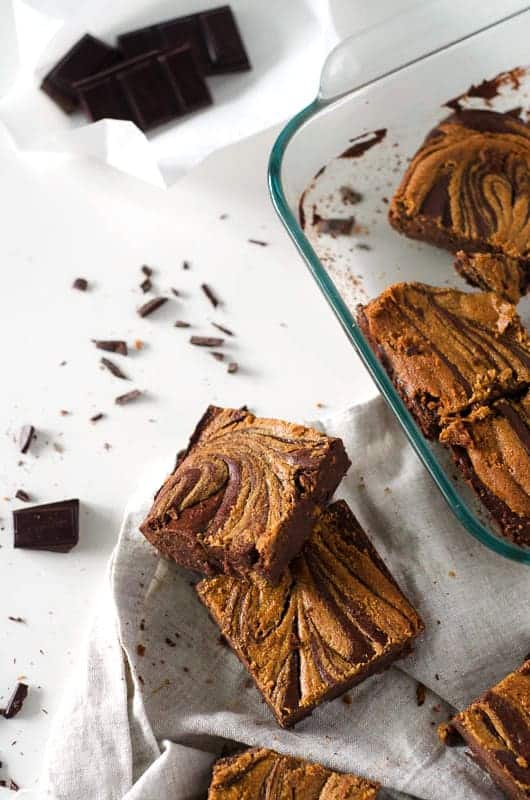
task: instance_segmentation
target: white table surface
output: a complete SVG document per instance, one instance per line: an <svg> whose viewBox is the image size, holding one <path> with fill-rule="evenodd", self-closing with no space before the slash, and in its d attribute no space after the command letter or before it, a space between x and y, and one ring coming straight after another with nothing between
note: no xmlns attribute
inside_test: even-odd
<svg viewBox="0 0 530 800"><path fill-rule="evenodd" d="M2 427L0 470L0 568L2 580L0 607L1 705L21 675L32 688L22 712L12 720L0 721L0 778L8 775L27 788L36 782L50 722L75 661L118 531L124 504L148 462L181 449L207 403L236 406L246 403L258 413L302 421L365 399L376 391L275 215L266 189L266 165L274 130L219 152L166 192L87 159L45 159L17 154L0 140L1 204L2 208L0 320L4 378L0 398ZM11 510L24 504L12 498L21 487L38 503L74 497L81 499L80 543L70 554L13 550ZM205 350L188 344L190 333L215 335L210 319L224 323L237 334L223 349L240 364L239 374L232 375ZM142 339L146 348L126 358L109 354L132 379L122 382L98 366L102 351L96 350L90 338ZM154 267L153 282L162 294L172 285L183 293L151 317L142 320L134 311L146 298L138 287L144 262ZM23 456L12 439L26 422L35 425L39 438ZM114 406L114 396L137 387L147 392L143 400L125 407ZM223 308L215 312L198 287L203 281L211 285L223 300ZM84 294L70 288L76 276L86 276L92 288ZM177 318L194 323L190 330L172 327ZM95 425L88 419L99 410L109 415ZM247 243L250 236L268 241L267 248ZM9 622L7 615L24 617L26 624ZM189 272L181 269L184 258L192 263Z"/></svg>

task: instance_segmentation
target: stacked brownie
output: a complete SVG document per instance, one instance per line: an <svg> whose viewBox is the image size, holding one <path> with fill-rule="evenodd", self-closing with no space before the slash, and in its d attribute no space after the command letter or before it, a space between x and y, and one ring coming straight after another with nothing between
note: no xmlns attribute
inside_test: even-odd
<svg viewBox="0 0 530 800"><path fill-rule="evenodd" d="M344 500L327 505L350 463L341 441L310 428L277 420L257 418L246 410L209 407L199 423L188 446L156 496L152 508L140 529L155 548L181 565L206 575L196 586L198 596L249 673L280 725L287 728L308 715L320 704L335 697L409 653L424 624L402 593Z"/></svg>

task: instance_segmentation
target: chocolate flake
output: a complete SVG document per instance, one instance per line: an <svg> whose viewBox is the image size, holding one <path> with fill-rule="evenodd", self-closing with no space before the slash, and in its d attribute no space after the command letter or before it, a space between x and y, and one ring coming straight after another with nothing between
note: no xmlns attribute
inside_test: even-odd
<svg viewBox="0 0 530 800"><path fill-rule="evenodd" d="M22 489L18 489L15 495L16 498L22 501L26 502L30 502L31 499L29 494L25 491Z"/></svg>
<svg viewBox="0 0 530 800"><path fill-rule="evenodd" d="M126 356L128 355L128 350L127 343L122 340L98 340L92 339L93 342L97 348L106 351L115 353Z"/></svg>
<svg viewBox="0 0 530 800"><path fill-rule="evenodd" d="M205 283L201 284L201 288L206 296L212 304L215 309L221 304L219 300L211 288Z"/></svg>
<svg viewBox="0 0 530 800"><path fill-rule="evenodd" d="M180 320L177 320L175 323L175 327L182 328L187 328L191 327L190 323Z"/></svg>
<svg viewBox="0 0 530 800"><path fill-rule="evenodd" d="M124 405L136 400L143 395L141 391L136 389L129 392L119 396L115 398L115 403L119 405Z"/></svg>
<svg viewBox="0 0 530 800"><path fill-rule="evenodd" d="M14 780L10 779L1 779L0 782L0 787L9 789L13 791L19 791L20 787L19 786Z"/></svg>
<svg viewBox="0 0 530 800"><path fill-rule="evenodd" d="M353 205L357 204L362 201L363 195L351 187L347 186L343 186L339 189L341 197L343 203L349 205Z"/></svg>
<svg viewBox="0 0 530 800"><path fill-rule="evenodd" d="M170 647L174 647L176 646L176 642L175 642L168 637L166 637L165 640L166 644Z"/></svg>
<svg viewBox="0 0 530 800"><path fill-rule="evenodd" d="M223 361L224 359L224 355L222 352L216 351L212 351L211 354L215 359L219 361Z"/></svg>
<svg viewBox="0 0 530 800"><path fill-rule="evenodd" d="M100 412L98 413L97 413L90 418L90 421L93 423L97 422L102 419L105 415L101 412Z"/></svg>
<svg viewBox="0 0 530 800"><path fill-rule="evenodd" d="M234 332L227 328L217 323L213 322L212 321L212 326L229 336L235 336Z"/></svg>
<svg viewBox="0 0 530 800"><path fill-rule="evenodd" d="M149 292L152 288L152 283L149 277L147 277L141 282L140 287L144 293Z"/></svg>
<svg viewBox="0 0 530 800"><path fill-rule="evenodd" d="M153 272L152 268L146 265L142 265L141 270L144 275L148 278L152 276Z"/></svg>
<svg viewBox="0 0 530 800"><path fill-rule="evenodd" d="M25 619L19 616L13 616L9 615L8 618L10 621L18 623L25 623Z"/></svg>
<svg viewBox="0 0 530 800"><path fill-rule="evenodd" d="M265 241L252 238L248 238L248 242L251 243L264 247L268 246L268 242L265 242Z"/></svg>
<svg viewBox="0 0 530 800"><path fill-rule="evenodd" d="M3 709L2 714L4 718L9 719L15 717L20 711L28 694L28 687L26 684L19 682L9 700L5 709Z"/></svg>
<svg viewBox="0 0 530 800"><path fill-rule="evenodd" d="M424 705L426 697L426 688L422 683L418 683L416 687L416 701L418 706L420 707Z"/></svg>
<svg viewBox="0 0 530 800"><path fill-rule="evenodd" d="M101 363L111 374L120 379L128 380L128 378L116 364L106 357L101 358Z"/></svg>
<svg viewBox="0 0 530 800"><path fill-rule="evenodd" d="M139 315L142 317L146 317L154 312L167 302L167 297L155 297L150 300L143 305L137 310Z"/></svg>
<svg viewBox="0 0 530 800"><path fill-rule="evenodd" d="M172 287L171 286L171 290L172 294L176 297L178 297L180 296L180 292L176 289Z"/></svg>
<svg viewBox="0 0 530 800"><path fill-rule="evenodd" d="M184 260L182 264L182 268L185 270L189 270L191 267L190 261Z"/></svg>
<svg viewBox="0 0 530 800"><path fill-rule="evenodd" d="M193 336L189 338L192 345L208 347L219 347L224 343L224 339L216 337L198 336Z"/></svg>
<svg viewBox="0 0 530 800"><path fill-rule="evenodd" d="M387 131L386 127L367 133L362 134L349 141L355 143L344 151L339 157L342 158L354 158L362 156L367 151L380 142L385 138Z"/></svg>
<svg viewBox="0 0 530 800"><path fill-rule="evenodd" d="M32 440L35 433L35 428L31 425L24 425L21 429L19 435L19 449L21 453L25 454L29 449Z"/></svg>
<svg viewBox="0 0 530 800"><path fill-rule="evenodd" d="M230 362L228 366L227 371L229 374L234 374L238 372L239 368L239 366L237 362Z"/></svg>
<svg viewBox="0 0 530 800"><path fill-rule="evenodd" d="M80 277L75 279L71 287L80 291L86 291L88 288L88 281L84 278L80 278Z"/></svg>

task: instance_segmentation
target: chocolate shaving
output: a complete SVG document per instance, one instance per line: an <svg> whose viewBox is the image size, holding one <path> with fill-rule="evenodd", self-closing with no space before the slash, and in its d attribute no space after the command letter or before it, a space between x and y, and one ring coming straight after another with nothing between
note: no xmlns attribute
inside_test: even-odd
<svg viewBox="0 0 530 800"><path fill-rule="evenodd" d="M152 283L149 277L147 277L141 282L140 287L144 293L149 292L152 288Z"/></svg>
<svg viewBox="0 0 530 800"><path fill-rule="evenodd" d="M142 265L141 270L143 274L147 277L151 277L153 273L153 269L146 265Z"/></svg>
<svg viewBox="0 0 530 800"><path fill-rule="evenodd" d="M191 327L190 323L180 320L177 320L175 323L175 327L182 328L187 328Z"/></svg>
<svg viewBox="0 0 530 800"><path fill-rule="evenodd" d="M18 623L25 623L25 619L19 616L13 616L9 615L8 618L10 621Z"/></svg>
<svg viewBox="0 0 530 800"><path fill-rule="evenodd" d="M119 354L126 356L128 355L128 350L127 343L122 340L94 340L93 338L93 342L97 348L102 350Z"/></svg>
<svg viewBox="0 0 530 800"><path fill-rule="evenodd" d="M229 374L233 374L238 372L239 366L237 362L230 362L228 366L227 371Z"/></svg>
<svg viewBox="0 0 530 800"><path fill-rule="evenodd" d="M192 336L190 339L190 343L197 346L212 347L219 347L224 343L224 339L216 337L198 336Z"/></svg>
<svg viewBox="0 0 530 800"><path fill-rule="evenodd" d="M18 489L15 495L16 498L22 501L26 502L30 502L31 498L29 494L22 489Z"/></svg>
<svg viewBox="0 0 530 800"><path fill-rule="evenodd" d="M416 687L416 701L418 706L421 707L425 703L426 695L426 688L422 683L418 683Z"/></svg>
<svg viewBox="0 0 530 800"><path fill-rule="evenodd" d="M14 780L10 779L1 779L0 782L0 787L9 789L13 791L19 791L20 787L19 786Z"/></svg>
<svg viewBox="0 0 530 800"><path fill-rule="evenodd" d="M211 325L227 335L232 336L236 335L231 330L217 323L213 322L212 321Z"/></svg>
<svg viewBox="0 0 530 800"><path fill-rule="evenodd" d="M172 287L171 286L171 290L172 294L176 297L178 297L180 296L180 292L176 289Z"/></svg>
<svg viewBox="0 0 530 800"><path fill-rule="evenodd" d="M19 435L19 449L21 453L25 454L29 449L32 440L35 433L35 428L31 425L24 425L21 429Z"/></svg>
<svg viewBox="0 0 530 800"><path fill-rule="evenodd" d="M212 304L214 308L218 307L221 303L211 288L205 283L201 284L201 288L206 296Z"/></svg>
<svg viewBox="0 0 530 800"><path fill-rule="evenodd" d="M138 314L142 317L146 317L154 312L167 302L167 297L155 297L147 302L138 309Z"/></svg>
<svg viewBox="0 0 530 800"><path fill-rule="evenodd" d="M386 127L369 133L365 133L349 141L356 143L344 151L339 157L342 158L356 158L362 156L367 151L380 142L385 138L387 131Z"/></svg>
<svg viewBox="0 0 530 800"><path fill-rule="evenodd" d="M28 685L19 682L10 698L6 707L2 711L2 715L7 719L15 717L20 711L28 694Z"/></svg>
<svg viewBox="0 0 530 800"><path fill-rule="evenodd" d="M84 278L76 278L71 287L80 291L86 291L88 288L88 281Z"/></svg>
<svg viewBox="0 0 530 800"><path fill-rule="evenodd" d="M128 380L128 378L116 364L109 359L105 357L101 358L101 363L111 374L120 379Z"/></svg>
<svg viewBox="0 0 530 800"><path fill-rule="evenodd" d="M143 394L140 390L133 390L129 392L119 396L115 398L115 403L119 405L124 405L136 400Z"/></svg>
<svg viewBox="0 0 530 800"><path fill-rule="evenodd" d="M251 243L264 247L268 246L268 242L265 242L265 241L252 238L248 238L248 242Z"/></svg>
<svg viewBox="0 0 530 800"><path fill-rule="evenodd" d="M100 420L105 416L103 413L99 412L91 417L90 420L93 424L94 423Z"/></svg>
<svg viewBox="0 0 530 800"><path fill-rule="evenodd" d="M215 359L219 361L223 361L224 359L224 354L221 352L216 351L212 351L211 354Z"/></svg>

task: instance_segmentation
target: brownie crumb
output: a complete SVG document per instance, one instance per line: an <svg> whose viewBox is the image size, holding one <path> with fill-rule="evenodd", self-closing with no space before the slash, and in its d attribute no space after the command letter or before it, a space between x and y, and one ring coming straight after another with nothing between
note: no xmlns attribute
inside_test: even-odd
<svg viewBox="0 0 530 800"><path fill-rule="evenodd" d="M166 644L170 647L174 647L176 646L176 642L175 642L168 637L166 637L165 640Z"/></svg>
<svg viewBox="0 0 530 800"><path fill-rule="evenodd" d="M19 616L13 616L9 615L8 618L10 621L18 623L25 623L25 619Z"/></svg>
<svg viewBox="0 0 530 800"><path fill-rule="evenodd" d="M347 186L343 186L339 188L341 199L343 203L349 205L353 205L357 204L362 201L363 195L351 187Z"/></svg>
<svg viewBox="0 0 530 800"><path fill-rule="evenodd" d="M222 338L215 337L199 336L192 336L190 339L190 343L193 345L207 347L218 347L222 345L224 341Z"/></svg>
<svg viewBox="0 0 530 800"><path fill-rule="evenodd" d="M80 291L86 291L88 288L88 281L84 278L79 277L75 279L72 285L72 289L73 288Z"/></svg>
<svg viewBox="0 0 530 800"><path fill-rule="evenodd" d="M352 704L352 699L350 695L346 694L347 695L343 695L343 696L341 699L344 704L349 706L350 705Z"/></svg>
<svg viewBox="0 0 530 800"><path fill-rule="evenodd" d="M16 498L24 502L30 502L31 498L29 494L24 490L22 489L18 489L15 495Z"/></svg>
<svg viewBox="0 0 530 800"><path fill-rule="evenodd" d="M206 296L214 308L216 308L220 305L220 301L209 285L205 283L201 284L201 288L203 292Z"/></svg>
<svg viewBox="0 0 530 800"><path fill-rule="evenodd" d="M185 270L189 270L191 267L190 261L184 260L182 264L182 268Z"/></svg>
<svg viewBox="0 0 530 800"><path fill-rule="evenodd" d="M137 309L139 316L143 318L149 316L157 310L166 303L168 298L164 297L155 297L150 300Z"/></svg>
<svg viewBox="0 0 530 800"><path fill-rule="evenodd" d="M144 275L148 278L150 278L151 277L153 273L153 269L147 265L142 265L141 270Z"/></svg>
<svg viewBox="0 0 530 800"><path fill-rule="evenodd" d="M145 645L141 644L138 644L136 649L137 653L140 657L144 657L146 650L146 649Z"/></svg>
<svg viewBox="0 0 530 800"><path fill-rule="evenodd" d="M119 396L115 398L115 403L119 405L124 405L136 400L143 395L140 390L133 390L129 392Z"/></svg>
<svg viewBox="0 0 530 800"><path fill-rule="evenodd" d="M112 375L120 379L127 380L129 379L123 372L118 365L117 365L108 358L102 357L100 362Z"/></svg>
<svg viewBox="0 0 530 800"><path fill-rule="evenodd" d="M0 787L9 789L13 791L19 791L20 787L19 786L14 780L10 779L1 779L0 782Z"/></svg>
<svg viewBox="0 0 530 800"><path fill-rule="evenodd" d="M92 416L90 419L91 422L94 423L102 419L105 415L101 412L99 412Z"/></svg>
<svg viewBox="0 0 530 800"><path fill-rule="evenodd" d="M416 687L416 701L418 706L421 707L425 703L426 695L426 688L422 683L418 683Z"/></svg>
<svg viewBox="0 0 530 800"><path fill-rule="evenodd" d="M127 343L123 340L98 340L92 339L93 342L97 348L106 351L115 353L126 356L128 355L128 350Z"/></svg>
<svg viewBox="0 0 530 800"><path fill-rule="evenodd" d="M225 356L224 357L224 353L217 351L212 351L211 354L215 359L219 361L223 361Z"/></svg>
<svg viewBox="0 0 530 800"><path fill-rule="evenodd" d="M230 362L228 366L227 371L229 374L234 374L238 372L239 366L237 362Z"/></svg>
<svg viewBox="0 0 530 800"><path fill-rule="evenodd" d="M355 217L343 218L335 218L325 219L315 215L317 217L316 222L316 229L319 234L328 234L335 237L336 236L349 235L353 232L355 225Z"/></svg>
<svg viewBox="0 0 530 800"><path fill-rule="evenodd" d="M140 287L144 293L145 293L149 292L152 288L152 283L149 277L147 277L141 282Z"/></svg>
<svg viewBox="0 0 530 800"><path fill-rule="evenodd" d="M190 323L180 320L177 320L174 326L178 328L187 328L191 327Z"/></svg>

